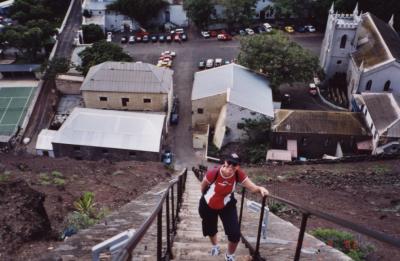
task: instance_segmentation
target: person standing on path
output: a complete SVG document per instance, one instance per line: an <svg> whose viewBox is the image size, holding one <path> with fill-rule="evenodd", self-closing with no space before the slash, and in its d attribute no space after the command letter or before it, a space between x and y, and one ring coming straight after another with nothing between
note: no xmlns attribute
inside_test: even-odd
<svg viewBox="0 0 400 261"><path fill-rule="evenodd" d="M240 158L236 153L232 153L224 160L224 164L207 172L201 184L201 188L202 196L199 205L199 213L202 220L202 225L203 235L209 237L212 244L210 255L215 256L220 255L220 248L218 244L217 233L218 216L220 217L226 234L228 238L228 248L225 257L225 261L235 261L234 253L240 240L240 230L236 206L236 200L234 196L235 184L240 183L249 190L254 193L260 193L263 197L269 195L268 189L255 185L249 178L240 168Z"/></svg>

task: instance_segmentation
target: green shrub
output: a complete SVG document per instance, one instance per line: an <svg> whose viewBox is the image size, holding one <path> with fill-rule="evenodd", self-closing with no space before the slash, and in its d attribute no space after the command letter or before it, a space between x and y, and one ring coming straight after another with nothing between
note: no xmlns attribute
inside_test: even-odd
<svg viewBox="0 0 400 261"><path fill-rule="evenodd" d="M52 171L51 174L53 177L58 178L63 178L64 177L62 173L58 171Z"/></svg>
<svg viewBox="0 0 400 261"><path fill-rule="evenodd" d="M87 216L92 217L94 216L94 193L92 192L84 192L84 193L79 200L75 201L73 204L77 211L82 214L86 214Z"/></svg>
<svg viewBox="0 0 400 261"><path fill-rule="evenodd" d="M50 178L47 173L39 173L39 179L42 181L50 181Z"/></svg>
<svg viewBox="0 0 400 261"><path fill-rule="evenodd" d="M65 184L65 180L61 178L54 178L53 181L54 184L58 186L64 186Z"/></svg>
<svg viewBox="0 0 400 261"><path fill-rule="evenodd" d="M277 214L283 210L286 206L285 204L273 201L274 202L272 202L268 205L269 209L272 213Z"/></svg>
<svg viewBox="0 0 400 261"><path fill-rule="evenodd" d="M341 251L349 256L354 260L359 261L366 260L367 255L373 251L373 247L369 245L363 246L358 245L353 235L350 233L334 229L324 228L318 228L310 232L312 235L321 240L327 244Z"/></svg>
<svg viewBox="0 0 400 261"><path fill-rule="evenodd" d="M70 226L74 227L77 229L84 229L89 227L95 224L98 221L95 219L90 217L84 213L81 213L77 211L74 211L68 215L67 222L69 227Z"/></svg>
<svg viewBox="0 0 400 261"><path fill-rule="evenodd" d="M9 178L9 176L5 174L1 174L0 177L0 182L4 182L8 180Z"/></svg>

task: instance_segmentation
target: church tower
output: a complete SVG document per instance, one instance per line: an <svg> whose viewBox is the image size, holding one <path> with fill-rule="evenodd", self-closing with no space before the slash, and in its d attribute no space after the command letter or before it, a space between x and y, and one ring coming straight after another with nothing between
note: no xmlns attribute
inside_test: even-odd
<svg viewBox="0 0 400 261"><path fill-rule="evenodd" d="M337 73L346 73L350 59L350 54L355 50L354 41L356 34L357 28L361 20L361 15L358 10L358 3L356 6L352 14L339 14L334 12L334 5L333 2L329 12L324 39L322 43L320 57L320 64L326 75L326 79L329 79Z"/></svg>

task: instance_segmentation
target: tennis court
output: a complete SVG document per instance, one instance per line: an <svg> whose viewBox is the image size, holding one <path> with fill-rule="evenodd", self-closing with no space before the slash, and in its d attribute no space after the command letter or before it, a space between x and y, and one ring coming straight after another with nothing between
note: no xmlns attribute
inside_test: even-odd
<svg viewBox="0 0 400 261"><path fill-rule="evenodd" d="M36 87L8 87L2 88L1 86L0 91L0 135L10 136L14 134L14 133L22 123L35 91L36 91Z"/></svg>

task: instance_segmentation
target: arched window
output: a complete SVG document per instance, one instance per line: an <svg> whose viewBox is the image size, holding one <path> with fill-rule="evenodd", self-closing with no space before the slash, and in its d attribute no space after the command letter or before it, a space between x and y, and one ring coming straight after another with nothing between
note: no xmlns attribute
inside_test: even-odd
<svg viewBox="0 0 400 261"><path fill-rule="evenodd" d="M370 91L371 89L372 84L372 80L369 80L366 85L366 91Z"/></svg>
<svg viewBox="0 0 400 261"><path fill-rule="evenodd" d="M343 35L341 39L340 48L343 48L341 49L345 48L347 40L347 35Z"/></svg>
<svg viewBox="0 0 400 261"><path fill-rule="evenodd" d="M389 91L391 83L391 81L389 80L385 83L384 87L384 91Z"/></svg>

